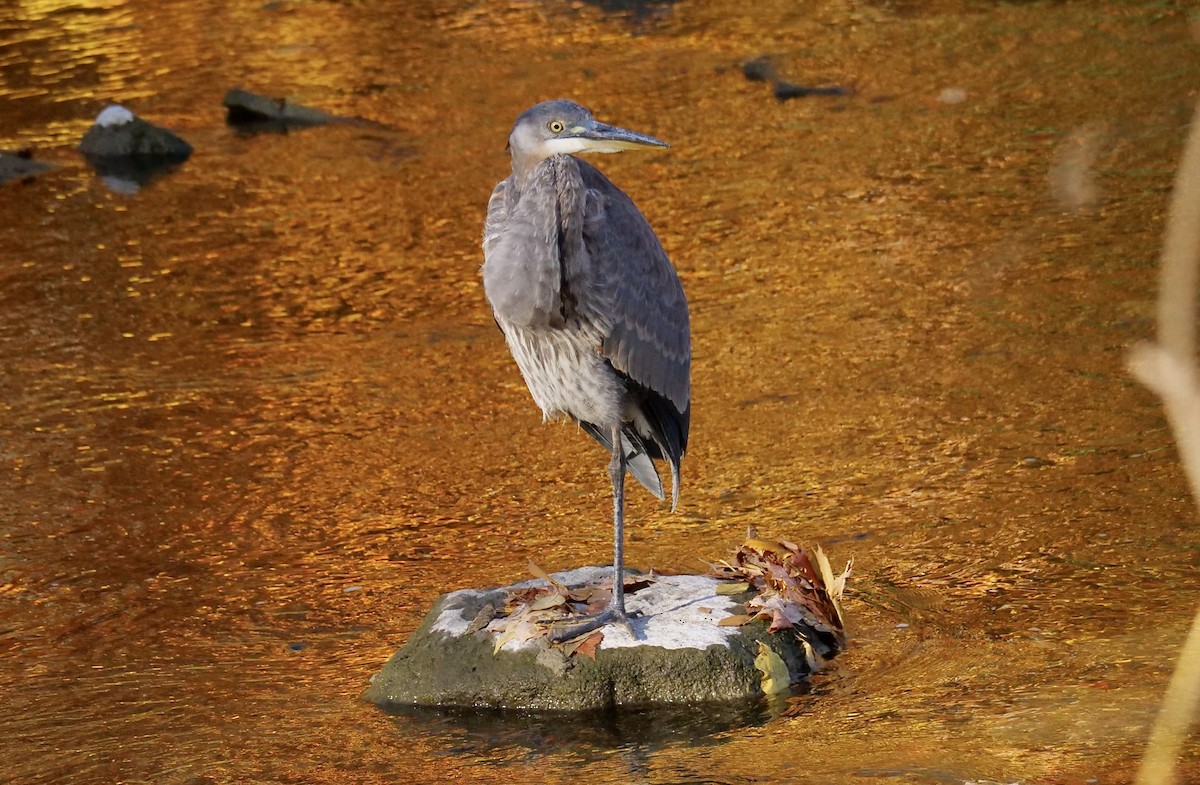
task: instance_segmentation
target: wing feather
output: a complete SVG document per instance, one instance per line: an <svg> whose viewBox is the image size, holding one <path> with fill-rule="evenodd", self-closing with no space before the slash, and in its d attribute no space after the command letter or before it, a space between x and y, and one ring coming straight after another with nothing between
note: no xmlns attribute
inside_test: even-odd
<svg viewBox="0 0 1200 785"><path fill-rule="evenodd" d="M510 178L498 184L489 200L483 239L484 262L482 276L486 295L498 320L524 327L561 327L563 319L560 296L562 271L557 247L546 238L553 238L557 232L556 213L533 210L538 205L535 200L519 198Z"/></svg>
<svg viewBox="0 0 1200 785"><path fill-rule="evenodd" d="M603 317L606 328L601 351L614 367L639 385L668 399L681 414L690 409L690 329L686 298L677 274L654 232L630 198L585 161L577 161L588 192L582 233L588 259L587 276L595 290L606 292Z"/></svg>

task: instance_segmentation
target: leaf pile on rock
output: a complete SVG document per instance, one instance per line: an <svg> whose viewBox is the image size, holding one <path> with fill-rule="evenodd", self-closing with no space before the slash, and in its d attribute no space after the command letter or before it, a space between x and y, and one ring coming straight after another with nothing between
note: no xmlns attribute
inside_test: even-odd
<svg viewBox="0 0 1200 785"><path fill-rule="evenodd" d="M737 550L730 561L723 560L710 565L718 578L733 582L717 590L723 594L737 594L753 589L757 595L745 604L745 612L725 618L719 623L729 626L740 626L758 619L767 620L769 633L792 629L804 640L812 632L827 639L822 642L837 652L845 645L844 618L840 602L851 568L849 563L840 575L835 576L823 551L818 546L811 557L804 549L789 541L759 538L750 530L747 540Z"/></svg>
<svg viewBox="0 0 1200 785"><path fill-rule="evenodd" d="M506 591L503 607L485 606L472 624L472 631L482 629L495 635L494 653L508 646L519 648L529 641L545 637L551 647L561 650L567 656L582 654L595 660L596 650L603 639L603 631L599 630L561 642L551 640L548 635L554 624L576 617L597 614L606 608L612 594L611 579L572 588L556 580L530 560L528 565L531 572L545 583ZM655 578L651 575L625 579L625 593L631 594L651 584Z"/></svg>

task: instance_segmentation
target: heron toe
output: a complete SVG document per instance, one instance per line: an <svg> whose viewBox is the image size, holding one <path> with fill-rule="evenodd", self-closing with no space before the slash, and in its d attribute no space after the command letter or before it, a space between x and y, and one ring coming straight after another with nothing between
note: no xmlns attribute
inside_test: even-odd
<svg viewBox="0 0 1200 785"><path fill-rule="evenodd" d="M635 641L638 637L630 621L631 615L611 605L604 610L596 614L565 619L551 624L548 637L551 642L562 643L590 633L611 624L619 624L625 627L629 634Z"/></svg>

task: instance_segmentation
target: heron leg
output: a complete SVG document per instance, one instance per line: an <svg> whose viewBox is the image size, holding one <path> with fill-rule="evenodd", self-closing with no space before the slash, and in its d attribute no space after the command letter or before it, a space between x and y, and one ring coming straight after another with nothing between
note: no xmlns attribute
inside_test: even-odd
<svg viewBox="0 0 1200 785"><path fill-rule="evenodd" d="M624 506L624 484L626 472L626 461L621 436L621 428L619 424L613 428L612 439L613 446L609 469L613 498L614 543L613 582L612 598L610 607L617 619L627 624L624 597L623 572L624 561L623 550Z"/></svg>
<svg viewBox="0 0 1200 785"><path fill-rule="evenodd" d="M609 606L602 612L594 616L586 617L579 621L561 622L551 625L549 640L556 642L569 640L612 623L618 623L625 627L633 639L637 638L625 610L623 574L624 483L627 467L621 436L621 427L619 423L612 430L612 453L609 465L609 471L613 494L614 548L613 581L612 597Z"/></svg>

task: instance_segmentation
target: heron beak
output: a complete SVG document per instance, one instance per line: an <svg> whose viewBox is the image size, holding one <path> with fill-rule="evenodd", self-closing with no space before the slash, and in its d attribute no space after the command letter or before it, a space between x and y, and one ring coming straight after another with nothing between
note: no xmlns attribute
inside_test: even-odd
<svg viewBox="0 0 1200 785"><path fill-rule="evenodd" d="M594 152L609 153L649 147L669 148L668 143L650 136L598 122L594 121L571 129L572 137L580 141L580 152Z"/></svg>

